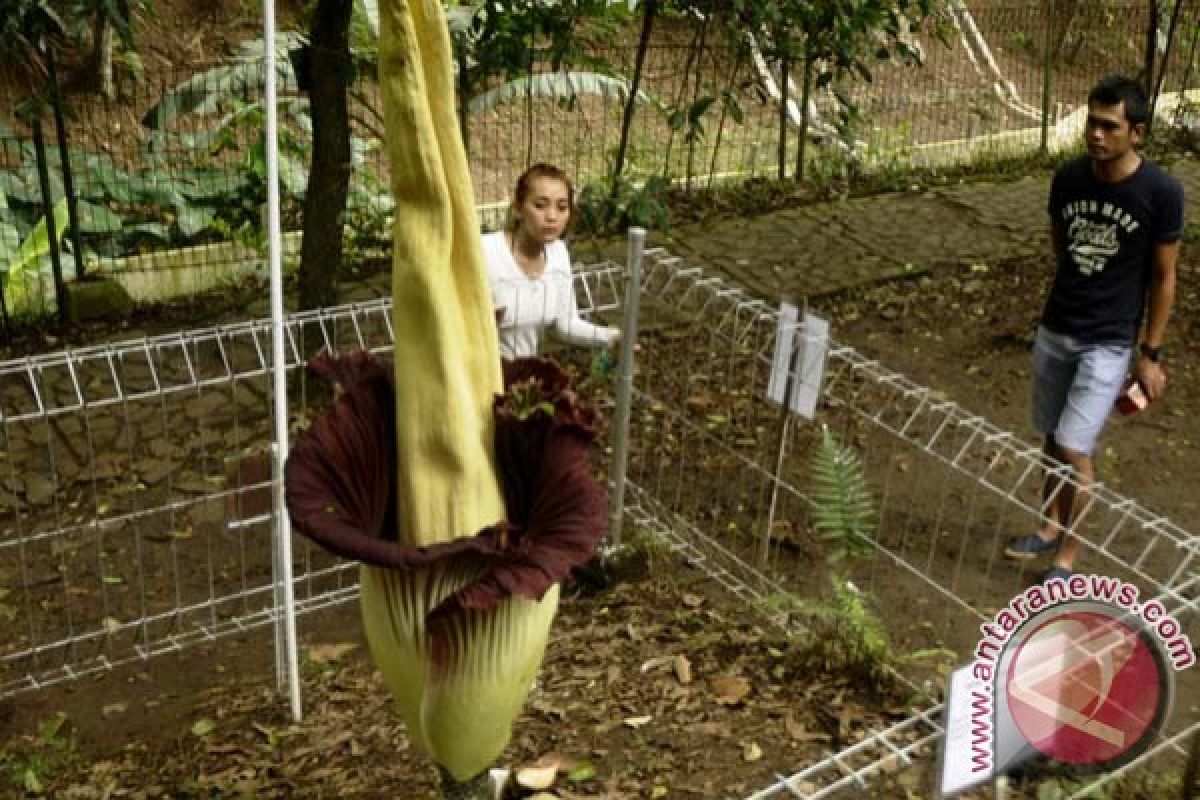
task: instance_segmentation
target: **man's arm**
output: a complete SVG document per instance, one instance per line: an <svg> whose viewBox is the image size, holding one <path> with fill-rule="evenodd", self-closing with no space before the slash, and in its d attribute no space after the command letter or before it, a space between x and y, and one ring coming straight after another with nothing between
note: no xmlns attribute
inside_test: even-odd
<svg viewBox="0 0 1200 800"><path fill-rule="evenodd" d="M1177 264L1181 240L1155 244L1153 251L1153 272L1147 298L1147 319L1143 343L1151 347L1161 347L1175 296ZM1151 399L1160 397L1166 387L1166 376L1160 364L1144 357L1139 357L1135 371L1136 376Z"/></svg>

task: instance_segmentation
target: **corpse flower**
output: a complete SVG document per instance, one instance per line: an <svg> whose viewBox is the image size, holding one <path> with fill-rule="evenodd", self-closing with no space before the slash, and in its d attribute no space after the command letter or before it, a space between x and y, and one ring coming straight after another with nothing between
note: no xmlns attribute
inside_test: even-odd
<svg viewBox="0 0 1200 800"><path fill-rule="evenodd" d="M492 611L505 597L518 596L537 600L589 558L605 532L607 496L589 468L590 444L595 436L594 413L580 405L564 371L553 361L533 358L504 363L507 392L495 399L496 451L508 518L470 537L454 538L423 547L405 545L399 538L390 538L398 519L394 408L395 390L391 367L367 352L356 351L342 358L324 352L309 363L309 370L339 387L338 397L296 442L285 470L287 507L297 530L337 555L377 567L408 570L455 563L477 566L478 575L430 613L444 622L469 611Z"/></svg>
<svg viewBox="0 0 1200 800"><path fill-rule="evenodd" d="M311 366L341 387L338 398L297 442L285 470L287 505L296 529L341 555L361 561L361 609L370 650L414 740L460 788L480 776L502 751L541 661L558 600L558 582L587 560L605 531L605 493L587 469L594 417L579 405L562 370L549 361L527 360L502 367L466 161L455 116L449 40L440 0L385 0L379 4L382 32L379 58L395 209L393 271L394 371L366 353L318 357Z"/></svg>

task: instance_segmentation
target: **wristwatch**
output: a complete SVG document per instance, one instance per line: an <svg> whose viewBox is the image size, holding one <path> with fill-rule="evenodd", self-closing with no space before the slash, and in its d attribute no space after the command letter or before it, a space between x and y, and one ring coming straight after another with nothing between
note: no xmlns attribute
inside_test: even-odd
<svg viewBox="0 0 1200 800"><path fill-rule="evenodd" d="M1160 361L1162 353L1162 346L1151 346L1142 342L1139 347L1139 351L1141 356L1153 362L1157 363Z"/></svg>

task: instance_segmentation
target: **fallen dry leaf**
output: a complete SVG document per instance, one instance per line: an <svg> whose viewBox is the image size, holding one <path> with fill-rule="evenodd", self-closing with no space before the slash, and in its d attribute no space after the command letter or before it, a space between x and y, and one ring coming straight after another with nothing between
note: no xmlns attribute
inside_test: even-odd
<svg viewBox="0 0 1200 800"><path fill-rule="evenodd" d="M651 671L656 670L670 666L673 660L671 656L659 656L648 660L641 664L639 671L643 674Z"/></svg>
<svg viewBox="0 0 1200 800"><path fill-rule="evenodd" d="M685 592L682 596L682 601L685 607L694 609L703 605L705 601L703 596L692 593Z"/></svg>
<svg viewBox="0 0 1200 800"><path fill-rule="evenodd" d="M345 655L358 647L356 643L339 643L337 644L327 644L310 647L307 652L309 660L317 664L330 664L341 660Z"/></svg>
<svg viewBox="0 0 1200 800"><path fill-rule="evenodd" d="M692 677L691 663L686 656L679 654L674 657L673 662L673 669L676 677L679 683L686 685L691 683Z"/></svg>
<svg viewBox="0 0 1200 800"><path fill-rule="evenodd" d="M754 742L744 743L742 749L742 756L744 761L748 763L753 763L762 759L763 752L760 746Z"/></svg>
<svg viewBox="0 0 1200 800"><path fill-rule="evenodd" d="M733 675L722 675L713 677L709 681L713 696L717 703L729 706L738 705L750 694L751 686L748 680L741 676Z"/></svg>
<svg viewBox="0 0 1200 800"><path fill-rule="evenodd" d="M558 764L552 764L545 766L539 766L525 767L518 770L516 774L516 781L521 787L531 790L544 790L553 786L558 772Z"/></svg>
<svg viewBox="0 0 1200 800"><path fill-rule="evenodd" d="M785 730L792 739L799 742L818 741L830 742L832 737L826 733L812 732L807 730L803 724L798 721L789 713L785 718L784 723Z"/></svg>

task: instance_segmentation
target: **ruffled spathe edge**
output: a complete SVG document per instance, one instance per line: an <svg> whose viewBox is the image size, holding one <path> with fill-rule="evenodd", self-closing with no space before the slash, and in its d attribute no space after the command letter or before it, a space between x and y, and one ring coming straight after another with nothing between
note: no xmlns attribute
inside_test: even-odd
<svg viewBox="0 0 1200 800"><path fill-rule="evenodd" d="M338 386L338 397L295 442L284 470L286 504L294 529L339 556L383 568L410 570L463 558L480 569L479 576L430 611L427 621L430 631L469 611L488 611L509 596L537 599L589 559L607 531L606 491L590 471L590 446L596 431L595 413L581 405L564 370L551 360L534 358L504 363L505 393L495 399L495 455L508 518L474 535L424 547L407 547L396 541L398 515L395 404L392 369L373 355L361 350L339 357L324 351L311 361L308 369Z"/></svg>

